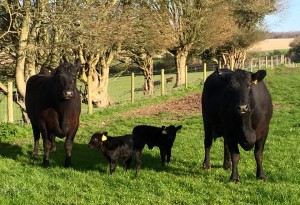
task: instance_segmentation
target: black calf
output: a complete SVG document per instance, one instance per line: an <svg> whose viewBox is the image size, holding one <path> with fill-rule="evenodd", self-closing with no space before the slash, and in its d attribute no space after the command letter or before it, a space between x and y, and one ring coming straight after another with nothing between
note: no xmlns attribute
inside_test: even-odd
<svg viewBox="0 0 300 205"><path fill-rule="evenodd" d="M103 154L108 160L110 164L110 174L112 174L115 170L117 163L119 159L123 161L123 167L126 172L131 162L133 154L134 154L133 150L133 146L132 135L127 135L115 137L110 137L107 132L101 133L96 132L98 133L93 134L90 141L88 145L89 145L90 148L96 148L100 149Z"/></svg>
<svg viewBox="0 0 300 205"><path fill-rule="evenodd" d="M136 153L136 176L139 168L140 170L141 162L141 154L145 144L147 144L149 149L151 149L155 146L159 147L160 151L161 158L161 162L162 166L164 166L166 157L167 157L167 163L171 162L170 161L171 155L171 149L173 145L174 141L176 137L176 132L182 128L182 126L174 127L176 126L172 125L168 127L163 126L161 127L156 127L144 125L138 125L140 126L136 126L133 130L133 139L134 149Z"/></svg>

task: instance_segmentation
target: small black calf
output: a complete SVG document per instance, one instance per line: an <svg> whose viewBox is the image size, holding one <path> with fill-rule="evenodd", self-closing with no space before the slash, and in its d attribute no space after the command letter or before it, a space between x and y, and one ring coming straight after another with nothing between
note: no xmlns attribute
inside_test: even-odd
<svg viewBox="0 0 300 205"><path fill-rule="evenodd" d="M134 154L133 150L133 146L132 135L127 135L115 137L110 137L107 132L102 133L96 132L91 138L89 144L88 144L90 148L96 148L100 149L103 154L108 160L110 164L110 174L112 174L115 170L117 163L117 162L120 158L123 162L123 166L125 171L127 171L131 162L133 154Z"/></svg>
<svg viewBox="0 0 300 205"><path fill-rule="evenodd" d="M167 156L167 163L171 162L170 161L171 155L171 149L173 145L174 141L176 137L176 132L182 128L182 126L175 127L174 125L168 126L170 127L161 126L163 127L158 127L143 125L138 125L140 126L136 126L133 130L133 140L134 148L136 156L136 176L139 168L140 170L141 162L141 154L145 144L147 144L149 149L151 149L155 146L159 147L160 151L161 159L161 163L163 167L165 164L165 159Z"/></svg>

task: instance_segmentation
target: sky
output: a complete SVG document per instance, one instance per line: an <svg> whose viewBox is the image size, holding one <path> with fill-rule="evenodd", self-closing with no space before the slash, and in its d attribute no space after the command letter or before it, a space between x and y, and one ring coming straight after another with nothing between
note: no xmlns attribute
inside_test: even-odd
<svg viewBox="0 0 300 205"><path fill-rule="evenodd" d="M300 0L283 0L287 2L287 4L284 9L277 14L268 16L266 16L265 21L267 25L269 30L272 32L285 32L296 31L300 31Z"/></svg>

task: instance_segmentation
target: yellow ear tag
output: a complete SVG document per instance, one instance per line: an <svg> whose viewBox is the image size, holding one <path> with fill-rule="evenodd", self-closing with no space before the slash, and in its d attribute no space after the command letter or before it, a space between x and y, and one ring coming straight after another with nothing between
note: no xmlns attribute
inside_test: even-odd
<svg viewBox="0 0 300 205"><path fill-rule="evenodd" d="M168 131L164 130L163 129L162 134L166 134L165 135L168 133L166 132Z"/></svg>
<svg viewBox="0 0 300 205"><path fill-rule="evenodd" d="M104 134L101 139L102 141L106 141L107 139L107 138Z"/></svg>
<svg viewBox="0 0 300 205"><path fill-rule="evenodd" d="M252 84L257 84L258 82L258 80L254 80L253 82L252 80Z"/></svg>

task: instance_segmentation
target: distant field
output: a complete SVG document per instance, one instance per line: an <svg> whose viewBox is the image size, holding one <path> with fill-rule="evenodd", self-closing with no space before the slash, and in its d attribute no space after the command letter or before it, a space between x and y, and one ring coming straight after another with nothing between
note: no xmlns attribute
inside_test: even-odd
<svg viewBox="0 0 300 205"><path fill-rule="evenodd" d="M285 38L283 39L266 39L262 41L259 42L250 48L248 51L264 51L279 50L288 49L290 48L289 44L295 39L293 38Z"/></svg>

